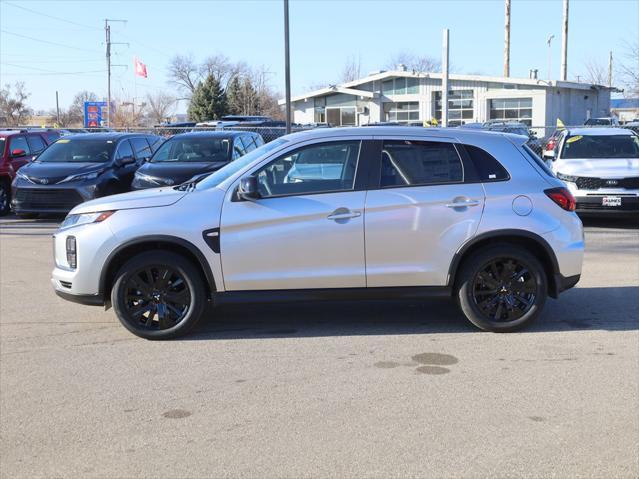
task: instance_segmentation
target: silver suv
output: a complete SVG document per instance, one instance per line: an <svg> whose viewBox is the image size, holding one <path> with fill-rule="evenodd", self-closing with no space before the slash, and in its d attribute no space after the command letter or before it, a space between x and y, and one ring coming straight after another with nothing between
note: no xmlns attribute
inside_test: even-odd
<svg viewBox="0 0 639 479"><path fill-rule="evenodd" d="M165 339L185 334L200 320L208 302L282 300L454 296L468 319L481 329L499 332L515 330L538 317L547 298L575 285L580 277L584 245L582 224L574 212L575 200L566 187L525 144L525 136L472 130L389 127L322 129L298 133L272 141L196 183L117 195L84 203L72 210L55 235L53 287L62 298L85 304L112 306L123 325L136 335L150 339Z"/></svg>

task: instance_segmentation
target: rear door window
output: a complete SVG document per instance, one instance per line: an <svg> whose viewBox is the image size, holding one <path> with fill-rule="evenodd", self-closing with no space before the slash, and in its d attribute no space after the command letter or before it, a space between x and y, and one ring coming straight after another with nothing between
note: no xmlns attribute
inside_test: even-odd
<svg viewBox="0 0 639 479"><path fill-rule="evenodd" d="M152 152L150 147L146 139L142 137L134 138L130 139L135 155L136 159L141 160L148 160L152 156Z"/></svg>
<svg viewBox="0 0 639 479"><path fill-rule="evenodd" d="M380 187L385 188L453 183L460 183L464 181L464 175L462 162L453 143L444 142L401 140L386 140L383 144L382 153Z"/></svg>
<svg viewBox="0 0 639 479"><path fill-rule="evenodd" d="M233 144L233 149L232 160L235 160L245 155L246 152L240 136L236 137L235 138Z"/></svg>
<svg viewBox="0 0 639 479"><path fill-rule="evenodd" d="M32 154L38 154L44 150L47 146L43 139L38 135L31 135L27 137L28 143Z"/></svg>
<svg viewBox="0 0 639 479"><path fill-rule="evenodd" d="M132 148L129 142L129 140L123 140L118 146L118 148L116 154L116 160L122 160L123 158L132 157L134 156Z"/></svg>

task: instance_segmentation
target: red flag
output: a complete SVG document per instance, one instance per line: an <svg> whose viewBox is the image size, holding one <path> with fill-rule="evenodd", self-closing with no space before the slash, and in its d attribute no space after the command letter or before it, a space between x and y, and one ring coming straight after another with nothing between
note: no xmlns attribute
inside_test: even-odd
<svg viewBox="0 0 639 479"><path fill-rule="evenodd" d="M141 62L136 58L134 58L135 75L145 78L147 78L147 69L145 64Z"/></svg>

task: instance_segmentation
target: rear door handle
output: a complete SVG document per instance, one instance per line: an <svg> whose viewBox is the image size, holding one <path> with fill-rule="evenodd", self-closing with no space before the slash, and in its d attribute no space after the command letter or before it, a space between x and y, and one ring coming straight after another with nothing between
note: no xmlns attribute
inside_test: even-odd
<svg viewBox="0 0 639 479"><path fill-rule="evenodd" d="M327 219L335 221L352 219L361 216L361 212L357 211L352 211L345 208L337 208L334 212L327 216Z"/></svg>
<svg viewBox="0 0 639 479"><path fill-rule="evenodd" d="M463 200L459 201L455 201L451 203L446 204L446 207L451 208L457 208L468 207L477 206L481 204L480 201L474 200Z"/></svg>

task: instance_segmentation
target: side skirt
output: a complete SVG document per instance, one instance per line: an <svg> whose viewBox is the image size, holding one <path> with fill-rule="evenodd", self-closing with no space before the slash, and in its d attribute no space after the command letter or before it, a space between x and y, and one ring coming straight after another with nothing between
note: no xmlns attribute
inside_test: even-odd
<svg viewBox="0 0 639 479"><path fill-rule="evenodd" d="M382 300L397 299L416 299L432 297L451 297L452 289L446 286L437 286L435 287L388 287L366 288L340 288L318 289L282 290L238 291L217 292L213 294L213 301L218 304L239 303L303 302L326 301Z"/></svg>

